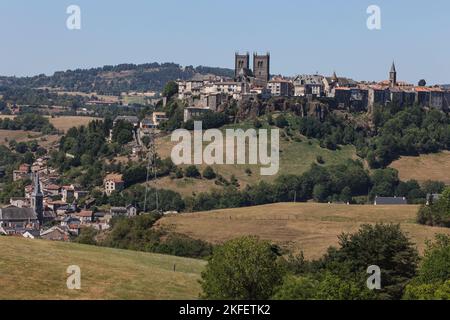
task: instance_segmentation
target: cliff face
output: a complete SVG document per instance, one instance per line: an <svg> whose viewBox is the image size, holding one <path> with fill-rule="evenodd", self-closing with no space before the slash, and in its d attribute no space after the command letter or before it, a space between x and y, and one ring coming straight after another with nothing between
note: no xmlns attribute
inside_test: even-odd
<svg viewBox="0 0 450 320"><path fill-rule="evenodd" d="M304 117L309 116L317 117L318 119L323 120L329 112L329 108L327 104L316 101L307 101L303 99L287 98L274 98L267 101L256 100L250 101L239 101L237 107L237 120L253 119L259 116L277 111L280 112L291 112L298 116ZM227 105L222 105L218 111L224 111Z"/></svg>

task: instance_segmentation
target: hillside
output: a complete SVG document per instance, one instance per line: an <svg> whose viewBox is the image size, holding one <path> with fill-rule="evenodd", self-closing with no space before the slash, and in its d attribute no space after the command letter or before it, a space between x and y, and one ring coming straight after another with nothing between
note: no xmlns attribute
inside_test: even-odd
<svg viewBox="0 0 450 320"><path fill-rule="evenodd" d="M399 177L403 180L407 180L414 179L420 182L423 182L429 180L435 180L445 182L446 184L450 184L450 151L444 151L439 153L416 156L406 156L402 157L398 160L393 162L390 167L397 169L399 172Z"/></svg>
<svg viewBox="0 0 450 320"><path fill-rule="evenodd" d="M198 74L204 75L209 74L221 76L233 76L233 71L229 69L208 67L198 66L200 67L183 67L174 63L148 63L139 65L131 64L122 64L115 66L105 66L97 68L71 70L55 72L52 76L43 75L39 75L31 77L0 77L0 87L45 88L56 88L63 91L74 91L87 93L94 92L101 94L118 95L122 92L127 91L161 91L164 86L168 81L178 79L189 79Z"/></svg>
<svg viewBox="0 0 450 320"><path fill-rule="evenodd" d="M308 170L313 163L317 163L317 157L320 156L323 160L325 165L333 165L345 163L349 159L358 159L354 146L342 146L339 150L333 151L320 147L319 142L315 139L309 139L303 136L301 141L287 141L284 139L280 140L280 162L278 174L271 176L260 176L260 165L213 165L214 170L228 180L233 174L238 180L241 187L257 183L262 180L272 181L282 174L291 174L300 175ZM213 181L187 178L179 179L162 178L158 182L158 186L162 188L167 188L178 192L186 196L192 195L193 190L195 193L209 191L216 186ZM172 149L178 142L170 142L170 135L157 139L157 148L159 155L163 158L170 157ZM206 165L198 166L201 172L206 166ZM246 173L247 168L251 169L251 174ZM247 151L248 149L248 140L247 142Z"/></svg>
<svg viewBox="0 0 450 320"><path fill-rule="evenodd" d="M205 262L198 260L138 252L67 243L55 242L8 237L0 237L0 244L2 251L0 262L0 299L176 299L198 299L200 288L198 281ZM66 284L67 275L66 270L69 265L78 265L81 269L81 290L68 290ZM172 271L176 264L176 272Z"/></svg>
<svg viewBox="0 0 450 320"><path fill-rule="evenodd" d="M324 254L329 246L337 244L337 236L343 232L355 232L361 224L371 224L380 222L401 224L403 230L407 232L422 253L426 239L433 239L436 233L445 233L450 234L450 229L423 226L415 223L418 206L400 206L346 205L307 203L281 203L262 206L219 210L204 212L169 216L162 219L158 222L160 226L168 227L177 232L217 244L244 235L256 235L262 238L274 241L283 247L295 251L303 250L306 258L318 258Z"/></svg>

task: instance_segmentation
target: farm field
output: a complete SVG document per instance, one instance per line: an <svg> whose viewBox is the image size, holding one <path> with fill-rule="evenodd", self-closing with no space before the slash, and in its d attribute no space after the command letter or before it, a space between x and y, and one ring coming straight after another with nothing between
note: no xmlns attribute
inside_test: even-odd
<svg viewBox="0 0 450 320"><path fill-rule="evenodd" d="M12 237L0 237L0 244L2 248L2 257L0 261L0 299L78 299L82 300L105 299L197 299L201 290L198 281L202 270L206 262L199 260L131 251L67 243L28 239ZM81 270L81 290L68 290L66 284L67 275L66 270L69 265L78 265ZM175 265L177 271L172 271Z"/></svg>
<svg viewBox="0 0 450 320"><path fill-rule="evenodd" d="M91 121L99 118L80 116L57 116L53 117L48 117L51 124L52 123L55 127L55 128L61 131L65 132L69 129L73 127L78 127L83 125L87 125ZM0 119L8 118L12 119L16 116L8 115L0 115Z"/></svg>
<svg viewBox="0 0 450 320"><path fill-rule="evenodd" d="M67 130L73 127L79 127L84 125L84 126L88 125L88 123L99 118L90 117L76 116L59 116L61 117L57 117L51 118L49 119L51 123L55 126L55 128L62 131L67 132Z"/></svg>
<svg viewBox="0 0 450 320"><path fill-rule="evenodd" d="M401 224L402 230L406 231L421 253L424 248L426 239L433 239L435 234L440 233L450 234L450 229L424 226L414 223L418 207L413 205L403 206L345 205L308 203L281 203L261 206L231 209L217 210L206 212L184 214L165 217L158 222L158 226L168 228L177 232L181 233L216 244L238 237L246 235L255 235L274 242L285 248L296 252L303 251L307 259L318 258L324 254L329 246L338 244L337 236L343 232L356 232L362 224L373 224L379 222Z"/></svg>
<svg viewBox="0 0 450 320"><path fill-rule="evenodd" d="M30 131L14 130L0 130L0 145L8 145L9 141L14 140L17 142L25 142L34 140L38 140L39 145L45 148L48 148L59 140L59 136L55 135L43 135L40 133Z"/></svg>
<svg viewBox="0 0 450 320"><path fill-rule="evenodd" d="M390 167L398 169L401 180L407 180L414 179L423 182L429 180L436 180L445 182L446 184L450 184L450 151L446 151L434 154L422 155L416 157L409 156L407 157L402 157L398 160L392 163Z"/></svg>

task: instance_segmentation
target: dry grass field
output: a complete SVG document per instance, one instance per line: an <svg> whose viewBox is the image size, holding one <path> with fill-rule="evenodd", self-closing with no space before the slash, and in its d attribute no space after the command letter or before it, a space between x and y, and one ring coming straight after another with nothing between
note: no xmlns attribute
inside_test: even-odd
<svg viewBox="0 0 450 320"><path fill-rule="evenodd" d="M48 117L50 122L54 125L56 129L66 132L69 129L73 127L78 127L83 125L87 125L91 121L99 118L92 117L78 116L56 116L52 118ZM12 119L16 116L8 115L0 115L0 119L8 118Z"/></svg>
<svg viewBox="0 0 450 320"><path fill-rule="evenodd" d="M436 180L445 182L446 184L450 184L450 151L445 151L440 153L435 154L421 155L417 157L404 157L392 163L390 167L398 169L401 180L415 179L421 182L428 180Z"/></svg>
<svg viewBox="0 0 450 320"><path fill-rule="evenodd" d="M90 122L94 120L99 118L90 117L76 116L59 116L61 117L56 117L48 119L50 120L50 121L56 129L66 132L69 129L73 127L79 127L84 125L85 126Z"/></svg>
<svg viewBox="0 0 450 320"><path fill-rule="evenodd" d="M45 136L40 133L28 131L16 130L0 130L0 145L8 145L9 141L14 140L17 142L25 142L34 140L38 140L39 145L45 148L48 148L58 141L59 136L55 135L45 135Z"/></svg>
<svg viewBox="0 0 450 320"><path fill-rule="evenodd" d="M206 262L198 260L161 255L67 243L45 241L11 237L0 237L0 244L2 251L0 262L0 299L78 299L82 300L109 299L197 299L201 289L198 282L202 270ZM66 270L69 265L78 265L81 270L81 290L68 290L66 284L67 277ZM172 271L175 263L177 271Z"/></svg>
<svg viewBox="0 0 450 320"><path fill-rule="evenodd" d="M306 203L282 203L262 206L233 209L216 210L209 212L196 213L168 216L159 221L159 225L195 238L205 240L215 244L244 235L255 235L275 242L283 247L297 252L302 250L307 258L319 258L329 246L338 244L337 236L343 232L356 232L361 224L371 224L379 222L390 223L399 223L404 231L407 232L420 251L423 252L425 239L434 239L434 234L441 233L450 234L450 229L430 227L419 225L414 222L418 206L399 206L345 205Z"/></svg>

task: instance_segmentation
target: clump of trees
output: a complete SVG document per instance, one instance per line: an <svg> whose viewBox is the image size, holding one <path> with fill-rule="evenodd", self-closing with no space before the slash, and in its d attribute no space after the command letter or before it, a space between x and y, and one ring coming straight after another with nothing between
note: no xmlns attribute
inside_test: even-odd
<svg viewBox="0 0 450 320"><path fill-rule="evenodd" d="M409 203L425 203L426 192L440 185L440 183L431 181L421 186L414 180L401 182L395 169L375 169L371 175L359 161L348 160L345 164L325 166L313 164L309 170L301 175L281 175L272 183L262 181L257 184L247 186L241 190L231 183L226 184L224 190L214 190L210 192L200 193L185 199L187 210L192 211L204 211L217 209L259 205L280 202L290 202L294 201L303 202L311 199L320 202L334 202L355 203L361 196L364 202L372 200L377 196L393 196L406 197ZM219 182L219 175L215 181Z"/></svg>
<svg viewBox="0 0 450 320"><path fill-rule="evenodd" d="M92 229L84 229L76 241L80 243L139 251L150 252L195 258L204 258L210 255L212 251L212 245L200 240L193 239L189 237L161 229L153 229L154 224L161 218L161 215L154 213L129 218L121 217L113 218L110 229L106 236L98 237L99 232Z"/></svg>
<svg viewBox="0 0 450 320"><path fill-rule="evenodd" d="M255 237L245 237L229 241L223 245L215 248L206 268L202 273L202 279L201 284L203 291L202 298L220 300L262 300L269 299L273 294L277 286L281 284L284 275L284 271L277 252L269 242L260 240Z"/></svg>
<svg viewBox="0 0 450 320"><path fill-rule="evenodd" d="M432 226L450 227L450 186L443 191L441 196L436 202L430 199L431 203L420 207L417 217L417 222L421 224Z"/></svg>
<svg viewBox="0 0 450 320"><path fill-rule="evenodd" d="M44 134L52 134L57 133L56 129L49 121L49 119L40 115L31 113L25 113L27 114L20 115L14 118L8 118L0 119L0 129L7 130L18 130L33 131L40 132Z"/></svg>
<svg viewBox="0 0 450 320"><path fill-rule="evenodd" d="M437 235L434 242L429 242L422 261L419 268L417 275L407 286L404 295L404 299L415 300L450 300L450 237L447 235Z"/></svg>
<svg viewBox="0 0 450 320"><path fill-rule="evenodd" d="M326 300L401 299L409 282L416 276L419 257L416 249L398 225L378 224L376 225L364 225L358 232L351 234L342 234L339 238L339 247L330 247L325 255L319 260L307 261L302 254L295 256L282 256L279 248L265 241L252 237L245 237L233 240L215 248L202 275L203 299L250 299L311 300L321 299ZM368 266L377 265L381 271L381 288L376 290L368 289L367 280L370 275L367 272ZM423 266L420 272L426 272Z"/></svg>

